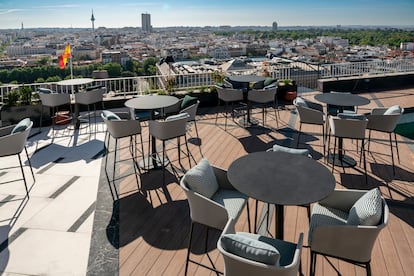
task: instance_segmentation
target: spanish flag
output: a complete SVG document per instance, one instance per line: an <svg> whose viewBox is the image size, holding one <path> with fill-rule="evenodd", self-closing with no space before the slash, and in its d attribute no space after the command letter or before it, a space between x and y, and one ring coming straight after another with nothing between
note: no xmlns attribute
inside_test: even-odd
<svg viewBox="0 0 414 276"><path fill-rule="evenodd" d="M67 61L67 59L71 57L71 53L70 44L67 44L64 51L63 52L61 56L59 56L59 65L61 69L64 69L66 65Z"/></svg>

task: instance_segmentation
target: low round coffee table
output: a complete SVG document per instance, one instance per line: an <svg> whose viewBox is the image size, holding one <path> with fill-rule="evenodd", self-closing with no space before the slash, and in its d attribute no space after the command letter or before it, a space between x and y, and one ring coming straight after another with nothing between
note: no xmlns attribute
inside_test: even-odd
<svg viewBox="0 0 414 276"><path fill-rule="evenodd" d="M305 156L292 154L283 152L256 152L245 155L239 158L232 163L229 168L227 174L229 180L236 189L252 198L275 205L276 209L276 237L283 240L284 205L303 205L318 201L328 196L335 189L335 178L329 169L322 164Z"/></svg>

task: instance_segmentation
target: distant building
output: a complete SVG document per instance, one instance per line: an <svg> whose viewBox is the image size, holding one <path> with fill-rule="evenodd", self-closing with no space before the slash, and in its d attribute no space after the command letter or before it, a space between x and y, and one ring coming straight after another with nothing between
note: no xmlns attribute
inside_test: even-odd
<svg viewBox="0 0 414 276"><path fill-rule="evenodd" d="M277 31L278 26L277 22L273 22L272 26L272 30L275 31Z"/></svg>
<svg viewBox="0 0 414 276"><path fill-rule="evenodd" d="M142 15L141 13L142 28L142 32L149 33L152 31L151 19L151 15L147 13L143 13Z"/></svg>
<svg viewBox="0 0 414 276"><path fill-rule="evenodd" d="M409 51L413 51L414 49L414 42L401 42L400 45L400 49L402 50Z"/></svg>
<svg viewBox="0 0 414 276"><path fill-rule="evenodd" d="M94 24L95 18L93 13L93 9L92 12L91 19L90 19L92 23L92 31L94 31Z"/></svg>
<svg viewBox="0 0 414 276"><path fill-rule="evenodd" d="M105 51L101 53L102 64L113 63L118 63L124 68L126 67L126 63L131 60L131 59L126 52L122 51Z"/></svg>

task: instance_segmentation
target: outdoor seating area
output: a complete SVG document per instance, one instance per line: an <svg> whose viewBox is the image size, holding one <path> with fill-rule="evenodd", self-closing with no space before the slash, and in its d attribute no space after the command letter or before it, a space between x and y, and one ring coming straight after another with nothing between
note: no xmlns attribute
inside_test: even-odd
<svg viewBox="0 0 414 276"><path fill-rule="evenodd" d="M88 119L86 124L55 125L32 128L25 147L20 150L23 165L14 154L0 158L0 239L0 271L7 274L52 275L206 275L296 275L300 272L305 275L409 275L414 268L414 186L414 153L413 140L393 133L398 118L414 106L414 89L368 92L357 94L365 101L336 102L337 116L328 116L327 99L322 100L318 91L302 92L295 101L274 103L270 100L250 99L257 103L272 103L257 112L243 103L243 93L226 97L225 91L237 91L232 88L224 88L219 92L221 106L199 107L200 101L187 102L170 96L146 96L129 99L123 107L109 110L83 113ZM370 119L389 114L391 122L383 129L380 123L370 123ZM358 107L353 113L342 110L348 105ZM146 119L135 115L141 111L147 111ZM252 253L245 244L261 248ZM88 106L100 100L84 102ZM356 131L354 125L361 125L361 131ZM349 128L341 123L353 124Z"/></svg>

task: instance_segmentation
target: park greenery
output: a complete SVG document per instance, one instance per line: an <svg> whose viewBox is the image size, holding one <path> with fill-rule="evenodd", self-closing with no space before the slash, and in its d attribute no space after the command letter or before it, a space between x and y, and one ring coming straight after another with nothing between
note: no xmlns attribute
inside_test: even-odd
<svg viewBox="0 0 414 276"><path fill-rule="evenodd" d="M320 36L327 36L338 37L349 40L350 45L355 46L381 46L386 45L392 48L399 47L401 42L413 42L414 38L414 30L408 30L395 28L383 29L375 29L371 28L367 29L332 28L327 29L319 28L311 28L309 29L267 31L250 30L240 31L237 33L254 35L256 39L265 39L269 40L278 39L289 39L294 40L310 38L308 39L314 39ZM231 36L235 35L236 31L222 31L218 32L215 32L216 35Z"/></svg>
<svg viewBox="0 0 414 276"><path fill-rule="evenodd" d="M50 64L49 60L46 58L40 60L35 67L27 67L15 68L10 70L4 69L0 70L0 83L23 83L27 84L32 83L55 82L66 79L71 77L70 67L68 66L64 69L60 69L57 64ZM73 66L73 75L76 77L80 76L83 77L91 77L94 70L106 70L109 77L123 77L144 76L155 75L156 71L155 63L159 60L158 59L151 57L142 62L134 61L127 62L125 69L118 63L108 63L103 65L99 63L87 65Z"/></svg>

